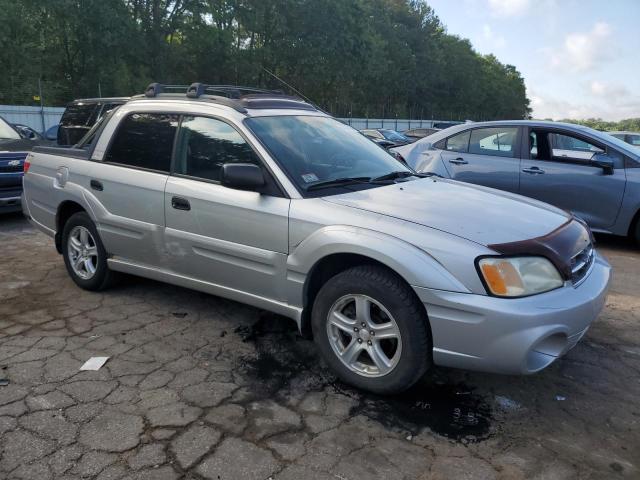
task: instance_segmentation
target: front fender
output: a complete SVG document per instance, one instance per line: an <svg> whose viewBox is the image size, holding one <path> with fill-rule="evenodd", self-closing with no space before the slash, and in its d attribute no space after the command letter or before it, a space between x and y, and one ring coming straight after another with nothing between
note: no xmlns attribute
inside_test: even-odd
<svg viewBox="0 0 640 480"><path fill-rule="evenodd" d="M387 266L407 281L410 285L448 291L469 292L467 288L450 273L436 260L424 251L394 236L359 227L338 225L320 228L303 240L288 257L287 268L288 297L291 304L302 307L304 302L304 286L308 275L319 261L332 254L355 254L371 258Z"/></svg>

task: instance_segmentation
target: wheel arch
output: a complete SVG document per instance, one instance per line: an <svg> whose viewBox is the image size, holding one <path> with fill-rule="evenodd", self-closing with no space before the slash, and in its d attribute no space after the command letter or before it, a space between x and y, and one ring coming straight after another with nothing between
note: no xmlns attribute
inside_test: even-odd
<svg viewBox="0 0 640 480"><path fill-rule="evenodd" d="M302 242L289 257L288 274L291 288L291 303L302 306L299 326L302 334L307 337L311 336L310 319L310 311L316 296L322 285L331 277L354 266L361 265L377 265L382 266L401 278L409 287L418 286L460 291L469 291L447 271L430 255L407 242L386 234L356 227L326 227L316 232Z"/></svg>
<svg viewBox="0 0 640 480"><path fill-rule="evenodd" d="M58 207L56 214L56 221L55 246L58 253L62 254L62 232L66 223L70 217L76 213L81 212L90 213L84 207L74 200L64 200Z"/></svg>

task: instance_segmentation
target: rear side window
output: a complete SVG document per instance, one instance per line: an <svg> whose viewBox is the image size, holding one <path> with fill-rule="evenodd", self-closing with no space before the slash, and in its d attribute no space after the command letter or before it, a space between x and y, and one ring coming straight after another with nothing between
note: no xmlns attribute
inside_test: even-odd
<svg viewBox="0 0 640 480"><path fill-rule="evenodd" d="M466 131L448 138L445 145L445 149L448 151L457 152L461 152L463 153L468 151L469 140L470 136L470 131Z"/></svg>
<svg viewBox="0 0 640 480"><path fill-rule="evenodd" d="M511 157L516 157L516 147L518 130L517 126L512 128L492 128L476 129L472 131L469 146L469 153L484 155Z"/></svg>
<svg viewBox="0 0 640 480"><path fill-rule="evenodd" d="M220 173L223 165L227 163L249 163L261 165L260 160L251 147L235 128L222 121L211 118L192 116L185 116L182 121L176 151L175 173L216 181L220 181Z"/></svg>
<svg viewBox="0 0 640 480"><path fill-rule="evenodd" d="M173 144L178 124L178 115L147 113L136 113L130 115L121 121L105 157L105 161L135 167L169 172L170 168Z"/></svg>
<svg viewBox="0 0 640 480"><path fill-rule="evenodd" d="M94 103L89 104L74 104L67 106L62 116L60 124L63 126L83 126L87 125L98 105Z"/></svg>

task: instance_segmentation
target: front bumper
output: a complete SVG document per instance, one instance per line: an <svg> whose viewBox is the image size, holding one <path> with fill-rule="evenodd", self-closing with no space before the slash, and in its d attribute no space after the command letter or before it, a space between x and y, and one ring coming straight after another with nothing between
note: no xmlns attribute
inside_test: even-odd
<svg viewBox="0 0 640 480"><path fill-rule="evenodd" d="M433 337L433 358L435 365L506 374L530 374L542 370L573 347L580 339L603 308L611 276L611 266L597 253L594 264L586 279L577 288L570 285L546 293L518 299L507 299L481 295L442 291L417 287L413 287L427 310Z"/></svg>
<svg viewBox="0 0 640 480"><path fill-rule="evenodd" d="M6 196L0 196L0 213L18 212L22 210L21 203L21 197L19 192L16 193L12 193Z"/></svg>

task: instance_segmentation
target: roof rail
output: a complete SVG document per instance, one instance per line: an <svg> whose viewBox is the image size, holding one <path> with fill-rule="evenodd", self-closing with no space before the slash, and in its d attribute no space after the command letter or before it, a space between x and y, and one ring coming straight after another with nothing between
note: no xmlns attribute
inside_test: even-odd
<svg viewBox="0 0 640 480"><path fill-rule="evenodd" d="M187 90L187 96L191 98L197 98L204 94L223 94L232 99L238 99L247 94L263 94L276 95L281 96L286 94L281 90L271 90L252 87L227 85L212 85L200 83L192 83Z"/></svg>
<svg viewBox="0 0 640 480"><path fill-rule="evenodd" d="M185 85L165 85L157 82L150 84L145 90L144 95L151 98L155 97L162 93L180 93L179 90L185 91L187 97L192 98L198 98L205 94L209 94L225 96L228 98L237 99L247 94L266 94L282 96L286 94L281 90L272 90L241 86L227 85L211 85L198 82L193 83L189 86ZM170 92L167 90L173 90L176 92Z"/></svg>
<svg viewBox="0 0 640 480"><path fill-rule="evenodd" d="M196 82L188 86L184 85L166 85L158 83L151 83L145 90L144 94L132 98L153 98L163 95L171 96L177 98L184 93L189 99L203 99L231 107L242 113L246 113L248 108L295 108L309 110L318 110L315 106L306 102L298 97L287 96L282 90L270 90L251 87L228 85L212 85Z"/></svg>

